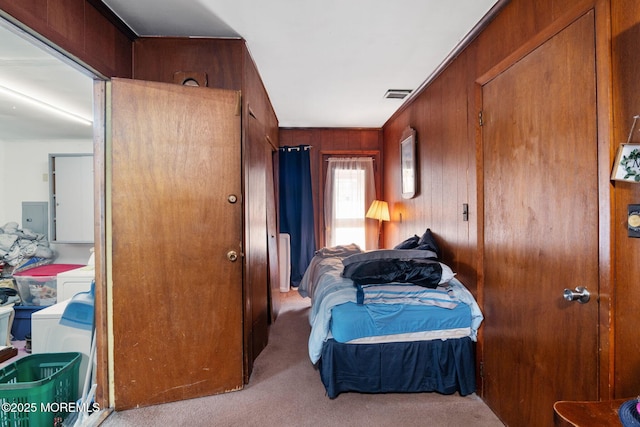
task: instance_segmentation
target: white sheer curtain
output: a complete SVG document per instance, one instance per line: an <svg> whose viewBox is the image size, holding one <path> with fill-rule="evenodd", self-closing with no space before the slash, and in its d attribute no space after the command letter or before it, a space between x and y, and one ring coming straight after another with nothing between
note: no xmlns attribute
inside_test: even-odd
<svg viewBox="0 0 640 427"><path fill-rule="evenodd" d="M377 224L368 224L365 217L368 208L376 196L375 184L373 168L373 158L367 157L360 158L329 158L328 163L324 195L325 230L326 246L330 247L338 245L356 243L363 249L375 249L377 244Z"/></svg>

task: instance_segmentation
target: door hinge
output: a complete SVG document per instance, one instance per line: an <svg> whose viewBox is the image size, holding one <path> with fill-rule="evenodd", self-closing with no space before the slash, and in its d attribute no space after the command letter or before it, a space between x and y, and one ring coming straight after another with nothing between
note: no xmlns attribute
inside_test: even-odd
<svg viewBox="0 0 640 427"><path fill-rule="evenodd" d="M480 127L482 127L484 123L483 120L483 113L481 110L478 114L478 122Z"/></svg>
<svg viewBox="0 0 640 427"><path fill-rule="evenodd" d="M479 373L480 377L483 377L484 375L484 365L482 361L479 364Z"/></svg>

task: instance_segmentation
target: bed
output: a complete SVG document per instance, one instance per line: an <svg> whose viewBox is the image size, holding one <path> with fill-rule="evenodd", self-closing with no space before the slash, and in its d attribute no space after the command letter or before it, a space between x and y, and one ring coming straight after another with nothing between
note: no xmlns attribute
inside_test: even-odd
<svg viewBox="0 0 640 427"><path fill-rule="evenodd" d="M465 395L475 392L475 341L483 316L473 296L455 276L449 267L439 261L438 249L428 228L422 237L414 236L390 250L363 251L356 245L338 246L317 251L305 273L298 289L301 296L310 298L312 303L309 318L311 329L308 346L310 360L318 369L329 398L333 399L343 392L379 393L396 392L434 392Z"/></svg>

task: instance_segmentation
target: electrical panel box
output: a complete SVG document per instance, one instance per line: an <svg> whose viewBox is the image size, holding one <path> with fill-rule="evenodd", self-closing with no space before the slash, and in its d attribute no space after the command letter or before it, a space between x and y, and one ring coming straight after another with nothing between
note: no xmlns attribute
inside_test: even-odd
<svg viewBox="0 0 640 427"><path fill-rule="evenodd" d="M22 202L22 229L26 228L38 234L42 234L48 237L48 202Z"/></svg>

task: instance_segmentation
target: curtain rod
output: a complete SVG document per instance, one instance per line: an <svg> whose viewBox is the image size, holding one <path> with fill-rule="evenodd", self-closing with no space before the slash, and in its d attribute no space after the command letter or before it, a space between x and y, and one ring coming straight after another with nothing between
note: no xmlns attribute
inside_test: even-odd
<svg viewBox="0 0 640 427"><path fill-rule="evenodd" d="M339 160L343 160L362 159L367 159L373 161L375 161L375 157L365 156L363 157L332 157L328 158L325 160L326 162Z"/></svg>
<svg viewBox="0 0 640 427"><path fill-rule="evenodd" d="M300 151L301 149L306 150L308 150L312 148L312 146L310 145L303 145L299 146L293 147L288 146L284 146L279 148L279 150L285 151L285 150L290 152L295 150L296 151Z"/></svg>

